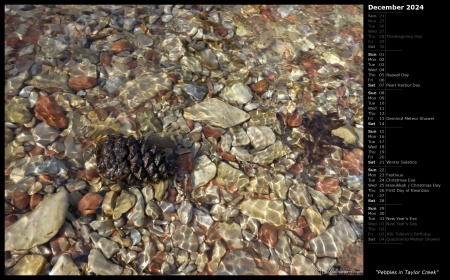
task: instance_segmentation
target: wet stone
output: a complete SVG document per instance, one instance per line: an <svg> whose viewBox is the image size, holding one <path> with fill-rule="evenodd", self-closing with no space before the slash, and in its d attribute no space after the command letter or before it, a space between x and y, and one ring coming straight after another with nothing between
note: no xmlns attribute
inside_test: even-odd
<svg viewBox="0 0 450 280"><path fill-rule="evenodd" d="M193 57L189 57L185 56L180 60L180 64L186 68L188 70L194 73L195 73L199 74L202 70L202 67L200 63L197 59Z"/></svg>
<svg viewBox="0 0 450 280"><path fill-rule="evenodd" d="M314 202L314 204L322 208L327 209L334 205L334 202L327 198L322 192L311 189L313 188L308 188L308 191Z"/></svg>
<svg viewBox="0 0 450 280"><path fill-rule="evenodd" d="M179 61L186 51L183 45L183 44L179 38L173 34L171 34L167 36L166 35L160 46L161 50L167 50L168 52L168 59L173 62L175 62Z"/></svg>
<svg viewBox="0 0 450 280"><path fill-rule="evenodd" d="M196 57L200 62L202 65L211 70L214 70L218 68L219 66L216 55L214 53L211 49L207 48L197 53Z"/></svg>
<svg viewBox="0 0 450 280"><path fill-rule="evenodd" d="M289 188L292 183L291 181L286 180L285 176L284 176L280 174L276 174L273 179L270 183L270 189L276 194L278 198L285 200L287 197L287 193Z"/></svg>
<svg viewBox="0 0 450 280"><path fill-rule="evenodd" d="M62 42L61 41L46 37L42 37L38 42L38 44L41 48L41 50L46 56L54 58L58 58L64 56L63 52L68 48L67 44L66 44Z"/></svg>
<svg viewBox="0 0 450 280"><path fill-rule="evenodd" d="M189 95L195 100L199 101L203 100L208 91L208 89L203 85L199 85L195 83L186 83L181 86L181 89Z"/></svg>
<svg viewBox="0 0 450 280"><path fill-rule="evenodd" d="M274 248L276 245L278 241L278 237L277 228L271 223L265 223L263 224L262 224L259 230L258 237L259 235L259 240L270 248Z"/></svg>
<svg viewBox="0 0 450 280"><path fill-rule="evenodd" d="M219 96L223 98L224 100L229 102L231 104L237 104L241 105L247 103L252 100L252 94L248 86L242 83L243 82L238 82L230 86L226 86L223 90L221 94Z"/></svg>
<svg viewBox="0 0 450 280"><path fill-rule="evenodd" d="M199 242L197 236L190 227L186 226L187 225L183 225L176 228L172 236L172 238L175 247L185 250L192 253L197 251L199 246Z"/></svg>
<svg viewBox="0 0 450 280"><path fill-rule="evenodd" d="M247 113L216 98L211 98L213 99L208 99L191 107L186 108L184 111L184 118L196 121L203 121L208 124L213 126L217 126L223 128L228 128L236 125L241 123L245 121L250 117Z"/></svg>
<svg viewBox="0 0 450 280"><path fill-rule="evenodd" d="M297 254L292 257L291 274L292 275L320 275L320 274L312 261L308 258L301 254Z"/></svg>
<svg viewBox="0 0 450 280"><path fill-rule="evenodd" d="M101 203L103 199L101 195L96 193L87 193L78 203L78 209L83 216L85 216L91 214L95 214Z"/></svg>
<svg viewBox="0 0 450 280"><path fill-rule="evenodd" d="M5 94L8 95L15 95L18 93L24 82L24 81L28 79L30 75L28 71L20 73L17 75L6 79L5 84Z"/></svg>
<svg viewBox="0 0 450 280"><path fill-rule="evenodd" d="M336 259L332 258L325 257L323 258L319 258L316 262L316 266L319 272L323 274L329 274L331 270L336 263Z"/></svg>
<svg viewBox="0 0 450 280"><path fill-rule="evenodd" d="M120 195L117 200L116 205L113 212L113 219L117 219L121 217L121 215L127 212L128 211L135 205L136 201L136 196L131 193L126 191L127 190L122 190L121 194Z"/></svg>
<svg viewBox="0 0 450 280"><path fill-rule="evenodd" d="M290 258L292 253L290 245L290 242L286 235L285 231L281 230L279 231L278 232L278 241L275 246L274 250L280 260L286 262L290 262Z"/></svg>
<svg viewBox="0 0 450 280"><path fill-rule="evenodd" d="M79 270L69 254L62 254L58 259L58 260L50 272L49 275L81 275L80 271Z"/></svg>
<svg viewBox="0 0 450 280"><path fill-rule="evenodd" d="M104 237L100 237L100 238L96 244L97 248L98 248L103 252L104 256L108 259L110 258L119 251L120 247L119 246L116 242L110 240Z"/></svg>
<svg viewBox="0 0 450 280"><path fill-rule="evenodd" d="M304 216L310 228L315 234L319 236L325 232L326 228L323 223L321 214L320 214L315 206L310 206L303 211L302 216Z"/></svg>
<svg viewBox="0 0 450 280"><path fill-rule="evenodd" d="M252 161L253 162L263 165L269 164L273 162L275 160L291 152L290 148L288 147L280 141L276 141L273 145L271 145L265 149L256 153Z"/></svg>
<svg viewBox="0 0 450 280"><path fill-rule="evenodd" d="M49 91L55 89L60 89L64 91L70 92L71 90L69 86L68 85L69 76L68 75L64 73L59 73L61 74L57 74L47 75L45 74L33 76L32 80L28 84L44 91Z"/></svg>
<svg viewBox="0 0 450 280"><path fill-rule="evenodd" d="M217 169L215 164L205 155L196 158L195 161L195 166L191 176L192 184L193 188L196 188L207 183L211 180L216 176Z"/></svg>
<svg viewBox="0 0 450 280"><path fill-rule="evenodd" d="M5 230L5 251L24 249L29 249L37 245L43 244L51 239L58 231L64 222L67 214L69 204L68 193L64 190L45 198L35 210L22 216L18 221ZM21 231L20 235L16 234Z"/></svg>
<svg viewBox="0 0 450 280"><path fill-rule="evenodd" d="M88 269L97 275L120 275L124 269L120 266L112 263L108 261L99 249L92 249L89 255L88 260Z"/></svg>
<svg viewBox="0 0 450 280"><path fill-rule="evenodd" d="M90 227L94 230L98 232L99 235L106 237L110 236L116 229L112 220L108 220L104 221L95 220L90 223Z"/></svg>
<svg viewBox="0 0 450 280"><path fill-rule="evenodd" d="M155 97L159 91L170 91L173 87L172 83L166 74L161 72L162 73L152 73L150 74L144 73L136 77L134 80L126 82L121 88L119 97L131 110L141 105L149 99Z"/></svg>
<svg viewBox="0 0 450 280"><path fill-rule="evenodd" d="M245 131L241 126L233 126L235 127L231 127L227 133L230 134L232 141L232 146L244 146L249 144L250 142L250 140Z"/></svg>
<svg viewBox="0 0 450 280"><path fill-rule="evenodd" d="M216 204L220 202L220 195L218 186L209 186L204 190L200 188L195 189L192 193L192 197L198 202L204 204L212 205Z"/></svg>
<svg viewBox="0 0 450 280"><path fill-rule="evenodd" d="M250 118L249 122L247 123L251 126L263 126L273 124L277 122L277 119L276 114L269 110L261 109L257 109L249 112Z"/></svg>
<svg viewBox="0 0 450 280"><path fill-rule="evenodd" d="M228 245L229 248L233 250L243 248L244 244L243 243L242 233L241 229L239 225L233 222L225 222L219 224L219 232L220 234Z"/></svg>
<svg viewBox="0 0 450 280"><path fill-rule="evenodd" d="M41 146L44 147L52 143L59 136L60 132L57 130L49 126L45 123L41 123L36 126L34 130L33 137L34 141Z"/></svg>
<svg viewBox="0 0 450 280"><path fill-rule="evenodd" d="M29 103L27 99L20 97L15 97L6 102L5 109L5 121L9 122L18 123L22 124L30 122L32 120L32 116L29 109L28 108L30 104Z"/></svg>
<svg viewBox="0 0 450 280"><path fill-rule="evenodd" d="M133 187L129 189L132 194L136 197L136 202L133 208L132 208L127 216L128 219L133 222L136 227L140 227L144 226L145 222L145 212L144 214L145 205L144 198L142 194L138 188Z"/></svg>
<svg viewBox="0 0 450 280"><path fill-rule="evenodd" d="M250 254L245 251L241 250L235 250L237 251L230 252L224 256L219 265L216 275L255 275L256 266L255 262L253 258Z"/></svg>
<svg viewBox="0 0 450 280"><path fill-rule="evenodd" d="M356 134L351 127L343 126L331 131L332 136L333 135L341 138L344 139L344 143L351 144L355 143L357 140L357 136Z"/></svg>
<svg viewBox="0 0 450 280"><path fill-rule="evenodd" d="M321 191L323 194L328 195L335 192L339 187L339 180L336 178L325 178L317 182L316 186L316 190Z"/></svg>
<svg viewBox="0 0 450 280"><path fill-rule="evenodd" d="M149 200L146 205L145 210L145 214L152 219L156 219L162 214L162 210L161 209L155 201Z"/></svg>
<svg viewBox="0 0 450 280"><path fill-rule="evenodd" d="M96 86L97 82L97 79L92 77L84 76L74 76L76 77L71 77L69 80L69 87L76 91L78 91L88 89L93 87Z"/></svg>
<svg viewBox="0 0 450 280"><path fill-rule="evenodd" d="M189 201L183 200L180 204L180 206L177 211L178 217L179 215L180 221L181 223L186 225L187 224L192 220L193 214L193 207L191 203Z"/></svg>
<svg viewBox="0 0 450 280"><path fill-rule="evenodd" d="M114 211L114 207L116 203L116 200L118 196L116 192L112 191L111 191L107 193L106 192L102 205L102 209L106 216L112 216Z"/></svg>
<svg viewBox="0 0 450 280"><path fill-rule="evenodd" d="M12 205L14 205L14 207L20 210L24 210L24 209L28 208L28 206L30 201L30 197L27 192L15 191L14 191L12 195L11 202Z"/></svg>
<svg viewBox="0 0 450 280"><path fill-rule="evenodd" d="M259 151L274 143L275 143L276 137L273 131L269 127L265 126L250 126L247 130L247 134L250 140L251 144L255 149Z"/></svg>
<svg viewBox="0 0 450 280"><path fill-rule="evenodd" d="M239 189L244 188L248 185L249 181L249 178L240 170L234 168L224 162L220 162L218 166L218 170L216 179L218 183L225 186L229 186L233 185L237 187Z"/></svg>
<svg viewBox="0 0 450 280"><path fill-rule="evenodd" d="M324 234L316 237L309 241L310 247L313 252L315 252L318 257L327 257L336 258L340 256L347 245L351 243L356 241L356 235L354 231L350 225L345 219L341 219L334 226L327 229Z"/></svg>
<svg viewBox="0 0 450 280"><path fill-rule="evenodd" d="M275 225L280 225L285 223L286 219L284 215L284 206L282 201L280 200L253 199L242 201L242 203L239 206L242 212L246 215L252 217L256 219L261 223L272 223Z"/></svg>
<svg viewBox="0 0 450 280"><path fill-rule="evenodd" d="M304 184L300 184L296 183L294 185L290 187L288 194L288 196L291 202L298 207L302 208L306 208L312 205L312 200L307 188Z"/></svg>
<svg viewBox="0 0 450 280"><path fill-rule="evenodd" d="M14 267L8 270L7 270L5 274L10 275L40 275L44 273L44 269L46 264L47 264L47 260L43 256L39 255L26 255L20 259Z"/></svg>

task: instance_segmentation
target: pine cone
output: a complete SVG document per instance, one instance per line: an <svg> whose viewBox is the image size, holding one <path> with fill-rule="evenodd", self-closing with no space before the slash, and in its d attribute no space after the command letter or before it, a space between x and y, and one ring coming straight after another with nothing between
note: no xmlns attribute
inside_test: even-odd
<svg viewBox="0 0 450 280"><path fill-rule="evenodd" d="M101 174L107 179L118 182L123 181L133 184L140 182L149 182L156 183L163 179L167 179L173 176L175 167L174 160L165 156L163 149L149 143L142 139L137 141L132 135L127 138L120 136L113 136L109 135L101 138L97 143L96 155L98 168Z"/></svg>

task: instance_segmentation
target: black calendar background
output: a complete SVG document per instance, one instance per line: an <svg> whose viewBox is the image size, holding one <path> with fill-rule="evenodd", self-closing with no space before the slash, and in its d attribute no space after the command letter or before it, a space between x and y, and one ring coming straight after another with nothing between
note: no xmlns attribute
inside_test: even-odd
<svg viewBox="0 0 450 280"><path fill-rule="evenodd" d="M407 39L386 39L386 62L385 67L387 73L408 73L410 78L386 78L386 83L394 83L407 81L411 83L420 84L420 88L386 91L385 111L386 117L434 117L434 121L386 121L386 126L396 128L386 128L386 160L417 161L417 164L401 164L397 167L388 168L390 173L402 173L405 178L412 178L418 183L437 183L442 186L438 189L432 189L427 193L404 194L400 193L386 193L387 204L392 202L402 206L386 206L386 216L409 216L417 218L417 227L388 227L387 231L394 232L398 231L431 232L433 237L439 237L441 241L405 242L379 244L372 244L365 239L364 256L364 276L385 275L398 275L407 271L416 271L422 276L426 276L423 271L434 272L438 275L445 275L444 258L439 257L444 247L445 231L444 227L447 223L446 202L444 192L447 186L446 179L446 163L448 156L447 141L445 135L448 106L443 98L449 92L446 88L447 74L440 71L438 66L445 62L440 53L441 38L436 33L442 32L444 15L440 12L443 8L428 2L386 1L365 4L365 56L369 50L366 48L367 36L367 14L374 11L369 11L368 5L423 5L425 9L415 11L407 10L397 13L386 11L386 34L419 34L423 36L421 40ZM365 154L367 163L367 115L365 116ZM365 197L367 194L367 165L365 163ZM365 94L367 91L367 67L365 67ZM367 196L364 206L367 214ZM364 223L367 229L367 215Z"/></svg>

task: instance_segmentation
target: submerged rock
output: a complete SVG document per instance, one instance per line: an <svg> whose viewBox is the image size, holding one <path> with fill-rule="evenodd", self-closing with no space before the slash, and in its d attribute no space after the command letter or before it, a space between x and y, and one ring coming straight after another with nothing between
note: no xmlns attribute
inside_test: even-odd
<svg viewBox="0 0 450 280"><path fill-rule="evenodd" d="M63 190L46 198L31 212L24 215L20 219L5 230L5 251L25 249L29 249L35 246L46 243L48 241L55 235L64 223L67 213L69 205L69 197L67 191Z"/></svg>

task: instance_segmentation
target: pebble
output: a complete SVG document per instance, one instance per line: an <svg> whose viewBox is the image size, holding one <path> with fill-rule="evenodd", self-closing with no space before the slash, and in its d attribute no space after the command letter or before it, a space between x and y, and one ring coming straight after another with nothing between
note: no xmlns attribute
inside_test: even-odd
<svg viewBox="0 0 450 280"><path fill-rule="evenodd" d="M217 170L216 166L206 155L202 155L202 156L196 158L195 161L194 170L191 175L192 184L193 188L196 188L207 183L211 180L216 176Z"/></svg>
<svg viewBox="0 0 450 280"><path fill-rule="evenodd" d="M267 223L271 223L275 225L280 225L285 223L286 219L284 213L284 206L281 200L254 199L253 199L242 201L242 203L239 206L242 212L246 215L256 219L262 224Z"/></svg>
<svg viewBox="0 0 450 280"><path fill-rule="evenodd" d="M203 100L206 95L208 90L207 90L206 86L193 83L186 83L181 86L181 89L189 95L193 97L193 99L199 101Z"/></svg>
<svg viewBox="0 0 450 280"><path fill-rule="evenodd" d="M208 124L213 126L217 126L223 128L227 128L232 127L245 121L250 118L250 115L241 110L222 101L216 98L212 98L196 104L193 106L189 107L184 110L184 117L187 119L191 119L195 121L202 121Z"/></svg>
<svg viewBox="0 0 450 280"><path fill-rule="evenodd" d="M69 200L67 191L63 190L48 197L41 202L37 208L23 216L16 222L5 230L5 251L25 249L29 249L37 245L43 244L51 239L58 231L64 222L67 214L69 204ZM20 235L16 234L21 231Z"/></svg>
<svg viewBox="0 0 450 280"><path fill-rule="evenodd" d="M106 216L112 216L114 212L114 207L116 203L116 200L118 196L117 192L111 191L107 193L106 192L104 199L103 198L102 209L103 211Z"/></svg>
<svg viewBox="0 0 450 280"><path fill-rule="evenodd" d="M316 190L321 191L323 194L328 195L332 193L336 192L339 187L339 181L337 178L333 178L329 177L331 178L325 178L321 180L319 180L316 184Z"/></svg>
<svg viewBox="0 0 450 280"><path fill-rule="evenodd" d="M342 167L346 168L351 174L356 175L361 175L363 171L363 162L364 164L363 155L363 150L357 148L350 151L346 149L343 149L343 153L342 162L341 160Z"/></svg>
<svg viewBox="0 0 450 280"><path fill-rule="evenodd" d="M35 114L36 118L45 122L49 126L56 129L61 128L67 128L69 122L64 113L62 109L51 96L40 96L37 100L34 109Z"/></svg>
<svg viewBox="0 0 450 280"><path fill-rule="evenodd" d="M185 225L182 225L177 227L172 235L172 239L174 243L174 247L176 247L187 251L191 253L198 251L199 243L197 236L191 228Z"/></svg>
<svg viewBox="0 0 450 280"><path fill-rule="evenodd" d="M218 269L216 275L255 275L256 266L255 262L253 258L250 254L245 251L241 250L237 250L232 252L229 252L224 256L219 264Z"/></svg>
<svg viewBox="0 0 450 280"><path fill-rule="evenodd" d="M117 199L117 200L113 213L113 219L118 219L122 216L121 215L127 212L135 205L136 201L136 196L129 192L125 190L122 190L120 195Z"/></svg>
<svg viewBox="0 0 450 280"><path fill-rule="evenodd" d="M250 87L251 91L259 95L261 95L267 91L269 87L270 84L269 83L267 80L263 79L264 80L261 80L256 83L250 85Z"/></svg>
<svg viewBox="0 0 450 280"><path fill-rule="evenodd" d="M11 202L14 206L16 208L20 210L22 210L27 209L30 201L30 197L27 192L15 191L14 191L12 195Z"/></svg>
<svg viewBox="0 0 450 280"><path fill-rule="evenodd" d="M242 83L242 82L238 82L230 86L226 86L223 90L222 92L219 96L223 98L224 100L229 102L231 104L237 104L241 105L247 103L252 100L253 95L252 94L248 86Z"/></svg>
<svg viewBox="0 0 450 280"><path fill-rule="evenodd" d="M326 197L322 192L314 190L315 189L309 188L308 187L308 191L314 202L314 204L322 208L327 209L328 209L334 205L334 202Z"/></svg>
<svg viewBox="0 0 450 280"><path fill-rule="evenodd" d="M269 223L265 223L260 226L258 237L259 235L259 240L270 248L274 248L278 241L278 235L276 227L273 224Z"/></svg>
<svg viewBox="0 0 450 280"><path fill-rule="evenodd" d="M220 202L220 195L218 186L210 186L203 190L203 188L196 188L192 193L192 197L198 202L203 204L212 205L216 204Z"/></svg>
<svg viewBox="0 0 450 280"><path fill-rule="evenodd" d="M97 82L97 79L92 77L86 76L77 76L75 77L71 77L69 80L69 87L74 90L77 91L88 89L93 87L96 86Z"/></svg>
<svg viewBox="0 0 450 280"><path fill-rule="evenodd" d="M101 195L97 193L87 193L78 203L78 209L82 215L82 216L86 216L91 214L95 214L100 206L100 203L101 205L103 199Z"/></svg>
<svg viewBox="0 0 450 280"><path fill-rule="evenodd" d="M290 148L289 147L278 140L273 144L269 146L265 149L257 152L251 161L258 164L263 165L269 164L273 162L275 160L291 152Z"/></svg>
<svg viewBox="0 0 450 280"><path fill-rule="evenodd" d="M343 141L348 144L354 144L357 140L358 139L356 133L349 127L345 126L332 130L331 133L332 135L337 136L345 140Z"/></svg>
<svg viewBox="0 0 450 280"><path fill-rule="evenodd" d="M291 202L296 206L302 208L306 208L312 205L312 200L307 188L309 188L302 184L294 183L294 185L290 187L289 191L288 192L288 197Z"/></svg>
<svg viewBox="0 0 450 280"><path fill-rule="evenodd" d="M292 275L320 275L320 274L317 270L313 262L302 254L297 254L292 257L291 274Z"/></svg>
<svg viewBox="0 0 450 280"><path fill-rule="evenodd" d="M180 219L180 222L185 225L186 225L192 220L193 214L193 207L191 203L189 201L183 200L180 204L179 209L178 207L177 213Z"/></svg>
<svg viewBox="0 0 450 280"><path fill-rule="evenodd" d="M341 220L333 226L327 229L325 233L316 237L309 241L310 247L313 252L319 257L325 257L336 258L340 256L347 245L351 243L356 241L357 237L354 231L348 222L344 220Z"/></svg>
<svg viewBox="0 0 450 280"><path fill-rule="evenodd" d="M89 254L88 259L88 270L93 272L96 275L120 275L124 269L120 266L112 263L108 261L99 249L92 249Z"/></svg>
<svg viewBox="0 0 450 280"><path fill-rule="evenodd" d="M128 190L136 197L136 201L133 207L128 214L127 217L136 227L140 227L144 226L145 222L145 206L144 197L139 189L135 187L133 187Z"/></svg>
<svg viewBox="0 0 450 280"><path fill-rule="evenodd" d="M323 223L321 214L319 212L316 207L317 206L311 206L307 208L302 212L302 216L304 216L312 232L319 236L325 232L326 228Z"/></svg>
<svg viewBox="0 0 450 280"><path fill-rule="evenodd" d="M44 270L47 263L47 261L44 256L38 255L25 255L19 260L13 268L6 270L6 275L40 275L44 273Z"/></svg>
<svg viewBox="0 0 450 280"><path fill-rule="evenodd" d="M219 232L228 246L231 250L242 249L244 245L243 242L241 227L236 223L232 222L224 222L219 224Z"/></svg>
<svg viewBox="0 0 450 280"><path fill-rule="evenodd" d="M32 116L28 108L30 105L27 99L20 97L15 97L10 100L6 102L5 109L5 121L9 122L18 123L22 124L30 122L32 120Z"/></svg>
<svg viewBox="0 0 450 280"><path fill-rule="evenodd" d="M218 183L225 186L229 186L233 185L237 187L239 189L241 189L247 186L249 182L249 178L245 174L245 173L240 170L236 169L232 167L228 164L224 162L220 162L218 165L217 171L217 175L216 179Z"/></svg>
<svg viewBox="0 0 450 280"><path fill-rule="evenodd" d="M104 237L100 237L98 241L96 243L97 248L101 250L104 256L108 259L110 258L119 251L120 247L119 246L116 242L112 241L111 240Z"/></svg>
<svg viewBox="0 0 450 280"><path fill-rule="evenodd" d="M240 126L234 126L229 129L227 133L231 136L232 142L232 146L236 147L237 146L244 146L249 144L250 143L250 139L247 134L245 130Z"/></svg>
<svg viewBox="0 0 450 280"><path fill-rule="evenodd" d="M250 140L251 144L255 149L259 151L262 150L268 146L274 144L276 139L276 137L273 131L269 127L265 126L250 126L247 130L247 134Z"/></svg>
<svg viewBox="0 0 450 280"><path fill-rule="evenodd" d="M122 86L120 88L120 92L119 97L130 109L134 109L144 104L147 100L156 96L158 92L163 91L169 91L173 89L173 84L165 73L160 72L158 73L142 73L135 78L134 80L128 81Z"/></svg>
<svg viewBox="0 0 450 280"><path fill-rule="evenodd" d="M81 275L80 271L79 270L69 254L62 254L58 259L56 263L53 267L49 274L50 275Z"/></svg>

